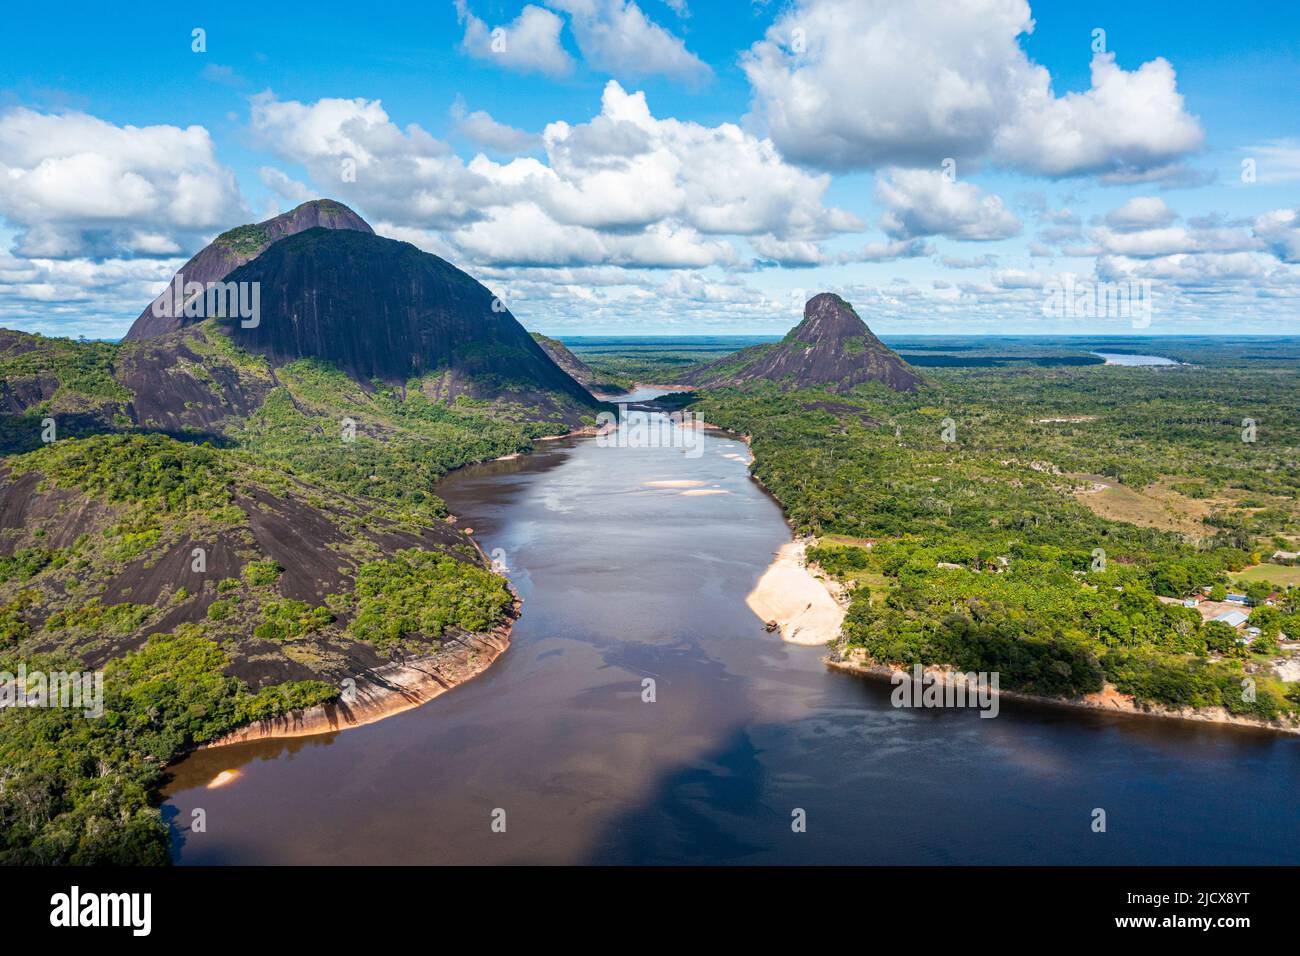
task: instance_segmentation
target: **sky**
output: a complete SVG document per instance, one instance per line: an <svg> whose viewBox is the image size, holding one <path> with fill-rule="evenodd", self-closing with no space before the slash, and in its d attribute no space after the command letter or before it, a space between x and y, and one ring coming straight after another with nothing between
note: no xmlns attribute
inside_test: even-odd
<svg viewBox="0 0 1300 956"><path fill-rule="evenodd" d="M1300 334L1300 6L1274 3L1036 2L1021 0L592 0L258 3L140 3L11 4L0 39L0 327L114 340L190 256L221 232L323 196L349 204L380 233L444 257L494 289L527 328L555 335L780 334L799 321L804 301L821 290L840 293L878 334Z"/></svg>

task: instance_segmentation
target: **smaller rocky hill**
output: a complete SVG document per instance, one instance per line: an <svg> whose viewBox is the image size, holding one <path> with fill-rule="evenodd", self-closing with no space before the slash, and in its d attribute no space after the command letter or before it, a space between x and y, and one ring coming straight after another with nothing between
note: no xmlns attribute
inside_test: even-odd
<svg viewBox="0 0 1300 956"><path fill-rule="evenodd" d="M681 378L683 383L698 387L742 386L751 382L770 381L792 389L821 387L842 392L867 382L878 381L897 391L914 391L924 381L911 366L875 336L847 301L832 293L821 293L810 299L805 307L803 320L779 342L748 348L696 369Z"/></svg>

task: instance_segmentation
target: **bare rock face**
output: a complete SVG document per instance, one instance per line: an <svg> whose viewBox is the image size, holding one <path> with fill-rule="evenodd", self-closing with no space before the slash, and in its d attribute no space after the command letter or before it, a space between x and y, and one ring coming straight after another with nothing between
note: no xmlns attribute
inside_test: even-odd
<svg viewBox="0 0 1300 956"><path fill-rule="evenodd" d="M221 320L223 329L236 344L279 365L303 358L324 359L362 382L376 379L399 385L438 372L440 398L505 396L525 404L548 404L558 398L588 409L600 406L587 390L557 366L491 291L455 266L412 245L359 231L313 228L276 242L257 258L232 272L226 282L259 284L260 314L255 325L237 319Z"/></svg>
<svg viewBox="0 0 1300 956"><path fill-rule="evenodd" d="M250 292L251 313L220 308L161 322L180 326L161 332L150 309L136 323L131 340L116 346L68 343L0 328L0 359L7 361L7 374L0 381L0 453L31 450L39 435L23 420L39 406L58 402L59 428L68 437L131 426L221 439L232 423L254 415L277 385L274 372L220 351L225 338L268 360L271 369L302 359L318 360L342 371L368 390L375 379L403 390L415 380L427 400L450 404L461 397L509 405L507 416L580 428L605 405L558 366L490 291L462 270L409 244L379 237L349 209L319 200L256 227L241 227L226 234L193 259L202 266L185 281L211 281ZM64 363L91 383L90 391L69 390ZM248 260L227 272L227 264Z"/></svg>
<svg viewBox="0 0 1300 956"><path fill-rule="evenodd" d="M683 383L700 387L738 386L757 381L771 381L790 388L822 387L843 393L864 382L878 381L897 391L914 391L923 381L913 368L874 335L848 302L831 293L820 293L806 303L803 320L779 343L751 347L704 366L683 377Z"/></svg>
<svg viewBox="0 0 1300 956"><path fill-rule="evenodd" d="M591 387L595 379L595 372L560 341L535 332L531 335L547 354L557 365L578 382L587 387Z"/></svg>
<svg viewBox="0 0 1300 956"><path fill-rule="evenodd" d="M240 226L223 233L186 263L159 298L161 315L155 315L154 302L142 312L125 336L125 340L140 340L152 338L174 331L198 320L185 318L172 302L173 283L179 278L182 284L194 282L204 284L223 280L233 270L255 258L278 240L316 227L373 234L371 227L350 208L333 200L321 199L305 203L288 212L259 224Z"/></svg>

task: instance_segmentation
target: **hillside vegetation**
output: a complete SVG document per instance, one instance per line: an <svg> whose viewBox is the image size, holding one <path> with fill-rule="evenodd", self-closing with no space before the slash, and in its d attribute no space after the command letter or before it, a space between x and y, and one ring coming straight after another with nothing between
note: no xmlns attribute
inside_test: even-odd
<svg viewBox="0 0 1300 956"><path fill-rule="evenodd" d="M529 449L532 438L568 431L569 423L508 402L439 395L439 372L398 385L355 380L327 362L304 358L278 367L238 347L211 320L161 337L113 346L0 332L0 532L0 670L104 670L106 716L92 719L67 708L13 708L0 715L0 862L166 862L168 836L155 804L163 766L179 753L247 722L338 698L340 680L396 658L453 653L461 636L490 629L508 618L514 600L503 579L489 571L475 545L450 522L434 483L455 466Z"/></svg>

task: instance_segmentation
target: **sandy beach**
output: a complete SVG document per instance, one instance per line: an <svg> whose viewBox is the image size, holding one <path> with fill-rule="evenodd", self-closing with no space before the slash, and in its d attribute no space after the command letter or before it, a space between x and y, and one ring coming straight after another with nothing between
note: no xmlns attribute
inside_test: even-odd
<svg viewBox="0 0 1300 956"><path fill-rule="evenodd" d="M776 620L783 640L802 645L820 645L837 638L846 611L830 593L825 585L805 567L806 539L799 539L783 545L772 563L746 599L747 606L765 623Z"/></svg>

